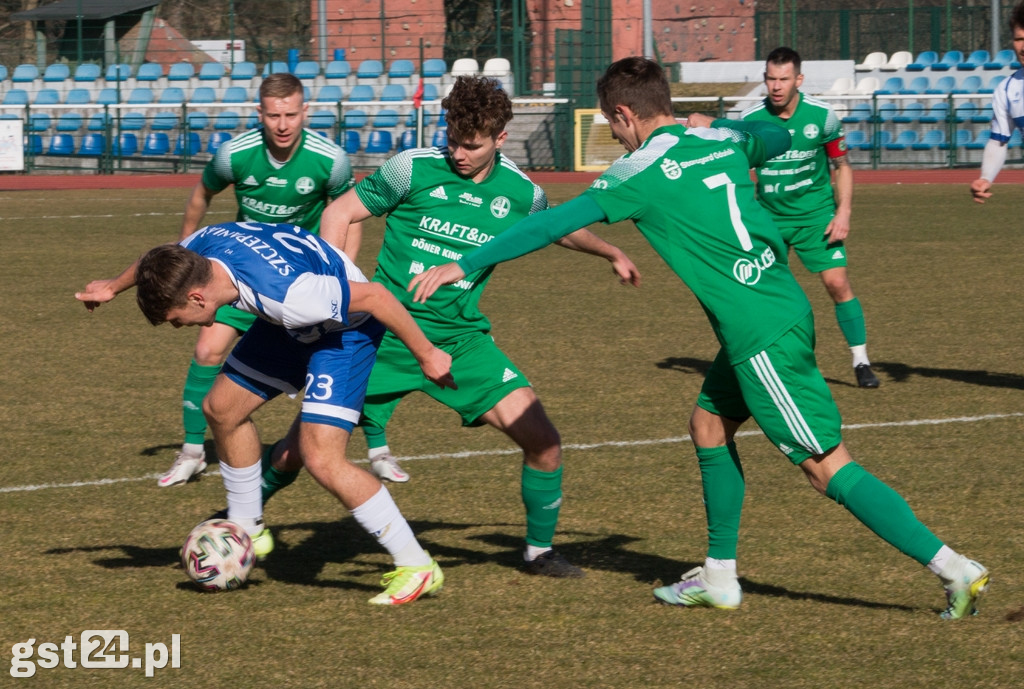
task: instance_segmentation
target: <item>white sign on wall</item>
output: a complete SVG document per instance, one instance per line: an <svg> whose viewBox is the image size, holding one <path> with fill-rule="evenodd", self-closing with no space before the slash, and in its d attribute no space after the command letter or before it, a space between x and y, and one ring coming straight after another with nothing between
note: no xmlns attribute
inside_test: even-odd
<svg viewBox="0 0 1024 689"><path fill-rule="evenodd" d="M24 170L24 153L23 122L19 120L0 120L0 170L10 171L15 170Z"/></svg>
<svg viewBox="0 0 1024 689"><path fill-rule="evenodd" d="M245 40L236 39L235 41L221 40L209 40L191 41L195 46L209 55L215 60L224 64L230 64L245 61ZM232 59L232 50L234 54Z"/></svg>

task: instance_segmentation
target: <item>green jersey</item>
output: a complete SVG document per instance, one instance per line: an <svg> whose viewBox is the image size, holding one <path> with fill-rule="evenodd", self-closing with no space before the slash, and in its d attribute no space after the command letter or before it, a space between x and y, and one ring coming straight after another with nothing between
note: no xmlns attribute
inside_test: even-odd
<svg viewBox="0 0 1024 689"><path fill-rule="evenodd" d="M427 304L414 303L407 287L412 276L434 266L458 260L464 254L484 244L513 225L520 219L547 207L546 195L509 160L498 153L492 172L480 184L456 174L447 149L409 149L395 155L355 187L357 196L375 217L387 214L386 228L374 280L385 285L412 314L428 338L435 343L451 342L467 332L490 332L490 323L478 308L479 298L494 268L487 268L468 275L457 283L440 288Z"/></svg>
<svg viewBox="0 0 1024 689"><path fill-rule="evenodd" d="M771 159L757 169L757 190L760 201L771 213L778 224L790 227L827 224L834 214L836 206L833 193L826 144L837 142L838 149L845 151L841 122L831 107L825 102L799 93L799 102L793 115L787 120L773 114L768 105L767 99L743 112L742 119L765 121L787 128L792 136L792 147L784 154Z"/></svg>
<svg viewBox="0 0 1024 689"><path fill-rule="evenodd" d="M641 233L695 295L705 311L730 363L743 362L768 347L810 312L811 305L789 269L785 244L769 214L756 202L749 169L765 163L766 151L762 138L718 125L714 128L686 128L678 124L657 128L640 148L618 160L584 193L599 205L610 223L632 219Z"/></svg>
<svg viewBox="0 0 1024 689"><path fill-rule="evenodd" d="M238 205L237 221L250 221L294 224L315 233L319 231L320 217L327 203L355 185L351 165L344 151L337 145L307 129L302 132L300 142L287 162L282 163L271 158L265 144L262 129L253 129L225 142L204 169L202 183L209 190L218 192L233 184Z"/></svg>

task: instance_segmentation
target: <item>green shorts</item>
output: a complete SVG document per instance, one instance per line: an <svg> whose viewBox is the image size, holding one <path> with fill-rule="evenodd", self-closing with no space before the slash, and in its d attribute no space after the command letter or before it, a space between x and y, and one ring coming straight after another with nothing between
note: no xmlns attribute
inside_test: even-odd
<svg viewBox="0 0 1024 689"><path fill-rule="evenodd" d="M787 227L780 224L779 228L786 244L792 248L806 269L812 273L819 273L831 268L847 267L847 259L845 247L842 241L828 243L825 231L831 219L822 223L809 226L795 227Z"/></svg>
<svg viewBox="0 0 1024 689"><path fill-rule="evenodd" d="M234 328L240 333L245 333L257 319L257 316L240 310L228 305L218 307L215 317L215 322L225 324Z"/></svg>
<svg viewBox="0 0 1024 689"><path fill-rule="evenodd" d="M460 414L464 426L480 425L479 418L515 389L531 386L528 379L496 345L490 335L482 333L473 334L453 343L436 345L452 356L451 372L459 389L440 388L424 376L416 360L405 346L390 331L383 340L370 376L361 425L384 428L401 398L410 392L421 391Z"/></svg>
<svg viewBox="0 0 1024 689"><path fill-rule="evenodd" d="M714 414L737 420L753 417L769 440L797 465L811 456L821 455L837 446L841 441L841 416L825 380L817 367L814 352L813 317L809 315L766 349L748 360L735 365L730 364L721 350L707 375L697 402L698 406Z"/></svg>

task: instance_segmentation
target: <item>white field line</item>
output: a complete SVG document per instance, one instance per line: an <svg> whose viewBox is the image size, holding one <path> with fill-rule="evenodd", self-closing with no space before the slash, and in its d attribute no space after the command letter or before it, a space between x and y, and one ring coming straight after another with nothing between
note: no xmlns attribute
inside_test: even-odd
<svg viewBox="0 0 1024 689"><path fill-rule="evenodd" d="M942 418L856 424L845 424L841 427L846 431L853 430L950 424L959 423L977 423L987 421L1024 417L1024 412ZM150 481L160 477L159 472L142 476L70 482L0 487L0 494L5 493L27 492L54 489L98 486L131 482ZM686 442L690 439L688 435L658 439L625 441L609 441L585 444L564 444L563 450L583 451L611 447L634 447L671 444ZM407 456L396 458L404 462L430 460L515 455L522 451L517 448L500 449ZM762 435L760 430L740 431L737 436ZM352 460L356 463L366 463L367 460ZM209 472L215 476L220 472Z"/></svg>

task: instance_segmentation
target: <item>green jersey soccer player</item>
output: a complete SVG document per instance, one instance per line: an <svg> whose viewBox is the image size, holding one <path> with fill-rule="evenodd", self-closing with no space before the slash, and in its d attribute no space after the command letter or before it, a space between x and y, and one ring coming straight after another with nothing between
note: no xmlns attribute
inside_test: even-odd
<svg viewBox="0 0 1024 689"><path fill-rule="evenodd" d="M746 418L753 417L770 441L804 471L813 487L845 507L881 538L938 574L949 598L945 618L968 615L989 581L987 569L948 548L919 521L901 496L852 460L841 438L839 413L815 361L813 323L809 303L786 264L783 239L766 211L755 200L748 170L786 152L790 137L785 130L771 123L715 121L715 128L688 128L674 122L668 81L658 63L634 56L612 64L598 83L599 103L613 135L629 152L613 164L584 194L556 208L531 216L460 261L433 268L411 280L416 302L425 302L436 289L494 264L524 254L589 223L630 220L696 296L707 314L722 347L709 371L689 424L699 463L708 525L709 547L705 564L683 575L681 582L655 590L657 599L675 605L737 608L743 598L736 571L738 534L745 484L734 435Z"/></svg>

